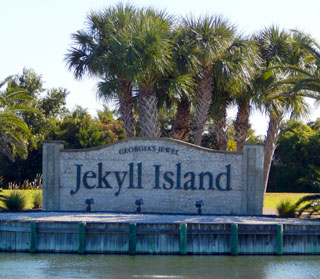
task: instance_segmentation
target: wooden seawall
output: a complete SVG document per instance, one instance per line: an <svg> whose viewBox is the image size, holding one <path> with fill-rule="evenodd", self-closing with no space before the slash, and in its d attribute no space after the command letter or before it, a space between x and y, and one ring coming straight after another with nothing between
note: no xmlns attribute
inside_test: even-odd
<svg viewBox="0 0 320 279"><path fill-rule="evenodd" d="M251 255L258 254L262 255L303 254L320 254L320 225L293 225L289 224L255 225L240 224L170 223L166 224L160 223L130 223L64 222L0 221L0 251L17 252L28 252L81 253L138 254L217 255L229 254L236 255Z"/></svg>

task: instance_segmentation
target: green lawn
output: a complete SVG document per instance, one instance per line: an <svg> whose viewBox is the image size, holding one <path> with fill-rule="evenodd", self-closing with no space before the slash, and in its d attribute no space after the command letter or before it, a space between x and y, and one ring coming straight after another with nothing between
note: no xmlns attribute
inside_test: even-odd
<svg viewBox="0 0 320 279"><path fill-rule="evenodd" d="M281 201L286 200L290 200L290 201L295 203L296 202L302 197L307 195L311 195L311 193L267 193L265 194L264 203L264 207L267 208L276 209L277 204Z"/></svg>

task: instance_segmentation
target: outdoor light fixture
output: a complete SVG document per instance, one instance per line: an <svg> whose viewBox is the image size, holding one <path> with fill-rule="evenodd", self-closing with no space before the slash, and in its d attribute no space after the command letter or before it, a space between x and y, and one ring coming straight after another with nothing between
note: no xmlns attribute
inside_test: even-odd
<svg viewBox="0 0 320 279"><path fill-rule="evenodd" d="M198 213L201 214L202 214L202 209L201 208L203 205L204 204L202 200L198 201L197 200L195 205L198 209Z"/></svg>
<svg viewBox="0 0 320 279"><path fill-rule="evenodd" d="M143 199L139 199L135 201L135 205L137 206L136 212L139 213L141 213L141 205L143 205L144 204Z"/></svg>
<svg viewBox="0 0 320 279"><path fill-rule="evenodd" d="M87 210L88 212L91 211L91 204L94 204L94 202L93 198L88 198L88 200L87 198L85 202L87 205Z"/></svg>

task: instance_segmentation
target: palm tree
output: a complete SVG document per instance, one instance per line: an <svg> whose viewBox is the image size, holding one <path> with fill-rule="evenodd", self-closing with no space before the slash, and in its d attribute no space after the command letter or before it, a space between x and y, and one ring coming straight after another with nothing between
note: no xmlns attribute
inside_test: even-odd
<svg viewBox="0 0 320 279"><path fill-rule="evenodd" d="M182 94L177 104L177 110L173 121L172 128L172 132L171 134L174 139L176 139L184 141L188 141L189 135L191 131L190 129L191 115L191 101L188 95L182 93Z"/></svg>
<svg viewBox="0 0 320 279"><path fill-rule="evenodd" d="M138 86L137 98L138 102L139 120L139 126L143 137L159 137L159 132L157 106L158 100L156 92L157 84L161 81L168 78L173 66L171 57L173 48L171 37L172 19L164 12L148 9L144 9L139 14L133 29L133 47L138 59L136 60L137 72L136 78Z"/></svg>
<svg viewBox="0 0 320 279"><path fill-rule="evenodd" d="M297 30L293 30L293 43L296 47L301 48L304 52L304 59L302 65L282 65L281 68L291 70L292 75L280 82L283 84L289 84L293 85L293 92L297 93L298 92L305 96L317 99L320 99L320 45L313 39L308 35Z"/></svg>
<svg viewBox="0 0 320 279"><path fill-rule="evenodd" d="M69 50L65 57L69 70L73 70L76 78L81 79L86 73L104 79L99 84L98 96L102 98L118 100L119 108L126 132L127 136L131 138L135 134L133 110L132 86L136 75L136 69L135 64L137 57L132 45L132 34L131 27L134 22L138 12L133 6L118 4L117 6L108 8L101 12L91 12L87 17L87 29L78 31L72 35L74 43L74 46Z"/></svg>
<svg viewBox="0 0 320 279"><path fill-rule="evenodd" d="M233 79L233 73L230 72L226 62L222 56L215 64L214 70L213 77L212 98L211 103L210 115L213 121L213 131L216 137L219 150L227 150L228 137L227 134L228 130L227 119L227 108L231 103L232 99L231 95Z"/></svg>
<svg viewBox="0 0 320 279"><path fill-rule="evenodd" d="M256 81L256 77L261 73L261 60L258 53L258 49L254 41L255 40L244 40L242 47L239 48L238 56L239 62L238 67L240 67L238 76L239 88L235 93L234 99L238 107L236 119L234 122L235 138L236 143L238 152L242 152L244 144L248 140L251 126L249 120L250 115L252 108L256 105L257 99Z"/></svg>
<svg viewBox="0 0 320 279"><path fill-rule="evenodd" d="M198 71L196 76L197 84L196 101L197 99L196 109L195 124L196 128L194 138L195 136L195 144L200 145L205 124L207 120L212 98L213 70L213 61L230 45L230 41L233 39L234 33L234 27L225 19L219 16L213 17L206 16L197 20L191 19L184 19L182 26L188 30L187 34L189 42L194 45L197 52L198 67Z"/></svg>
<svg viewBox="0 0 320 279"><path fill-rule="evenodd" d="M22 117L22 112L30 112L39 113L39 112L27 104L33 99L26 91L22 90L18 91L13 91L7 90L0 93L0 153L4 154L7 157L13 162L15 161L15 156L26 157L28 150L28 144L32 139L32 135L27 125ZM10 80L10 77L5 80L5 81L0 83L0 88Z"/></svg>
<svg viewBox="0 0 320 279"><path fill-rule="evenodd" d="M292 113L299 116L308 114L309 110L303 98L305 96L314 98L319 100L320 84L320 47L315 41L305 34L299 31L295 30L291 39L291 44L293 51L287 53L287 59L283 61L283 64L277 65L274 67L274 71L285 72L286 74L285 78L275 83L274 88L286 88L272 99L278 103L279 99L282 103L291 108ZM267 137L266 139L265 158L264 172L265 190L266 190L269 171L276 141L278 137L283 113L277 109L272 109L270 112L270 119ZM306 197L306 199L300 201L299 203L310 201L312 201L304 207L303 210L311 208L316 203L312 203L314 197ZM290 56L289 54L295 54Z"/></svg>
<svg viewBox="0 0 320 279"><path fill-rule="evenodd" d="M180 75L179 71L176 66L176 60L172 59L175 63L174 70L170 76L157 84L156 92L158 100L158 109L162 115L160 120L161 129L163 130L163 122L161 125L161 120L167 119L167 132L165 133L161 132L161 136L171 137L178 140L188 141L191 130L191 107L194 97L193 79L191 75L188 74L184 75Z"/></svg>
<svg viewBox="0 0 320 279"><path fill-rule="evenodd" d="M292 43L290 34L284 31L280 31L279 28L272 26L271 28L263 30L256 38L260 49L261 57L264 62L265 71L260 81L260 104L269 115L269 124L265 142L264 161L264 191L266 191L271 164L274 152L279 135L282 121L286 113L291 113L291 117L299 117L308 113L308 107L303 98L297 94L288 94L293 89L291 85L282 84L278 83L286 78L291 74L287 69L283 69L275 66L291 64L292 65L298 65L302 60L304 53Z"/></svg>
<svg viewBox="0 0 320 279"><path fill-rule="evenodd" d="M248 133L247 129L248 125L244 122L249 120L249 105L248 94L245 94L250 83L250 81L255 70L255 53L252 45L250 41L237 37L236 36L230 45L214 63L212 105L211 115L213 120L214 128L218 143L219 150L227 150L227 144L228 140L227 133L227 108L236 98L239 108L237 118L234 127L236 134L236 140L239 146L240 131L243 134Z"/></svg>
<svg viewBox="0 0 320 279"><path fill-rule="evenodd" d="M174 64L172 75L168 87L166 96L171 96L172 105L176 107L176 112L172 124L171 136L176 139L184 141L188 141L189 135L191 131L191 106L194 100L195 85L194 80L194 76L196 72L196 59L195 50L192 44L187 39L186 29L181 26L174 29L172 37L174 48L172 59Z"/></svg>
<svg viewBox="0 0 320 279"><path fill-rule="evenodd" d="M280 133L281 128L283 120L286 114L290 114L291 119L297 119L308 114L309 108L303 97L296 95L290 94L286 94L286 89L282 87L280 90L283 92L276 91L269 93L264 102L267 111L269 116L269 122L267 134L265 141L264 162L264 190L266 191L267 187L268 179L273 156ZM289 92L292 88L287 88Z"/></svg>

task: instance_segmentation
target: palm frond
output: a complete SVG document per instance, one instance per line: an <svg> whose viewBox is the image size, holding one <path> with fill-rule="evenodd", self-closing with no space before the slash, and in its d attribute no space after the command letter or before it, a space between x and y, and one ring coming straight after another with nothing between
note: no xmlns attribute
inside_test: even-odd
<svg viewBox="0 0 320 279"><path fill-rule="evenodd" d="M23 113L28 112L32 113L41 114L37 109L31 106L33 99L33 97L29 95L27 91L23 90L13 91L8 91L0 93L0 152L7 156L10 160L14 161L15 156L18 155L21 157L26 157L28 148L28 143L33 143L33 138L31 133L26 123L23 118Z"/></svg>
<svg viewBox="0 0 320 279"><path fill-rule="evenodd" d="M305 202L315 201L320 199L320 195L308 195L306 196L305 196L298 200L296 204L299 205Z"/></svg>
<svg viewBox="0 0 320 279"><path fill-rule="evenodd" d="M221 54L230 44L235 34L235 27L229 21L229 20L221 16L204 16L197 19L191 18L184 18L182 24L187 31L188 40L193 43L198 53L197 55L200 62L203 66L210 64L214 58Z"/></svg>

